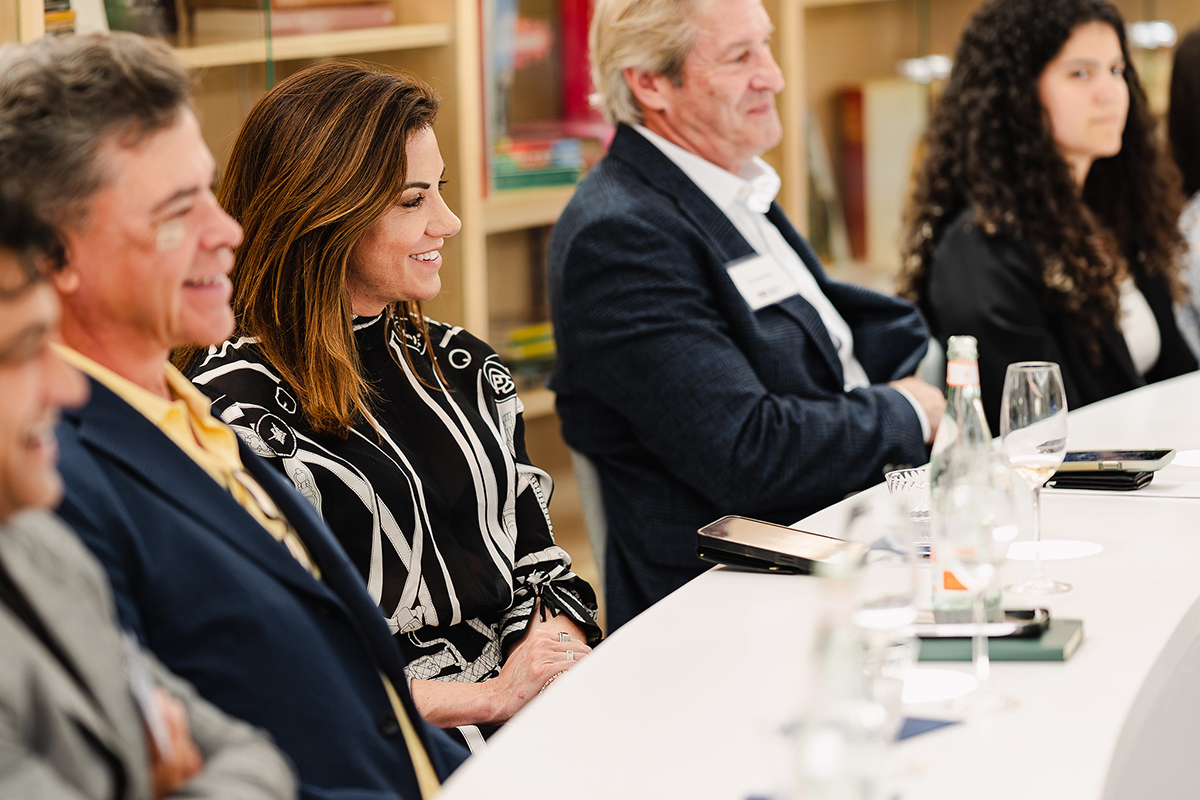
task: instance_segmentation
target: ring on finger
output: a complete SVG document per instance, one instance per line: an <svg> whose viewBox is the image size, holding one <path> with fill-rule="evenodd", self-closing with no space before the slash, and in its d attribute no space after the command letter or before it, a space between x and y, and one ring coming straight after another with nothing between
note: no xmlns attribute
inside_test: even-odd
<svg viewBox="0 0 1200 800"><path fill-rule="evenodd" d="M568 649L565 653L565 660L570 661L575 661L575 654L573 650Z"/></svg>
<svg viewBox="0 0 1200 800"><path fill-rule="evenodd" d="M558 637L559 642L561 643L570 642L570 634L566 632L559 632Z"/></svg>

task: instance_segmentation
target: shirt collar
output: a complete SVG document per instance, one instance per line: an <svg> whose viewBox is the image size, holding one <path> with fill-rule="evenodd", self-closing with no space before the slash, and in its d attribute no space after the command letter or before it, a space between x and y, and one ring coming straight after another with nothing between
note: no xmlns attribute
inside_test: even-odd
<svg viewBox="0 0 1200 800"><path fill-rule="evenodd" d="M767 213L781 186L781 180L777 172L761 158L754 157L740 175L734 174L662 137L642 125L634 125L635 129L672 161L723 211L727 213L735 206L739 205L757 213Z"/></svg>
<svg viewBox="0 0 1200 800"><path fill-rule="evenodd" d="M211 401L169 362L164 364L164 377L173 399L168 400L135 383L68 346L55 343L56 352L65 361L104 385L160 429L183 435L194 435L202 438L204 447L227 458L240 460L235 434L211 415Z"/></svg>

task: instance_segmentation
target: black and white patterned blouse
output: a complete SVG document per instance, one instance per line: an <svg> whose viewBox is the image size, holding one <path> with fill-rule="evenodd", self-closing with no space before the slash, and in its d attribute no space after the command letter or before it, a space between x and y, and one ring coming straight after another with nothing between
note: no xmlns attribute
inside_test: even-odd
<svg viewBox="0 0 1200 800"><path fill-rule="evenodd" d="M429 321L430 339L447 384L441 385L420 335L399 333L381 316L355 319L355 334L364 375L375 389L374 422L360 420L345 439L315 434L304 418L294 392L263 359L255 339L241 338L213 347L189 366L189 377L213 399L213 410L257 453L270 459L326 519L366 582L369 594L381 607L407 658L409 678L477 683L497 676L506 651L523 635L537 597L551 613L564 613L597 640L595 592L570 570L570 556L555 544L548 509L553 481L530 462L525 449L522 410L510 373L491 348L460 328ZM400 348L407 346L423 380L437 389L422 384L406 364Z"/></svg>

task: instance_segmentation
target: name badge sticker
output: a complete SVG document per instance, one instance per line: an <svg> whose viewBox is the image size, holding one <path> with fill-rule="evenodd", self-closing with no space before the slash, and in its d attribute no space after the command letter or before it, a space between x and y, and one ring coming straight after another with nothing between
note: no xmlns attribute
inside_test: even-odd
<svg viewBox="0 0 1200 800"><path fill-rule="evenodd" d="M798 294L798 289L789 274L772 258L761 255L753 255L727 264L726 268L730 278L751 309L755 311Z"/></svg>

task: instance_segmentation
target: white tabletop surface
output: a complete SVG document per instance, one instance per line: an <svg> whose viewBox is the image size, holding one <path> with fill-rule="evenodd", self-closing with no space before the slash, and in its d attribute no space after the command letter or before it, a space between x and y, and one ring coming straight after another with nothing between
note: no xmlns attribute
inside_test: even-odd
<svg viewBox="0 0 1200 800"><path fill-rule="evenodd" d="M1168 798L1200 795L1200 644L1200 468L1170 465L1153 482L1159 493L1043 492L1043 537L1098 542L1105 550L1087 558L1046 563L1050 576L1074 585L1073 592L1040 600L1055 616L1085 620L1084 643L1068 663L993 663L992 690L1015 700L1015 708L915 737L895 746L889 769L900 797L910 800L978 798ZM488 752L471 758L448 783L441 798L728 798L789 797L791 746L784 727L802 715L812 687L811 650L822 598L822 581L809 577L760 575L715 569L696 579L625 626L494 736ZM1071 413L1070 449L1171 448L1200 451L1200 380L1200 374L1165 382ZM801 522L803 528L837 535L843 508L838 505ZM1022 578L1028 562L1008 562L1005 581Z"/></svg>

